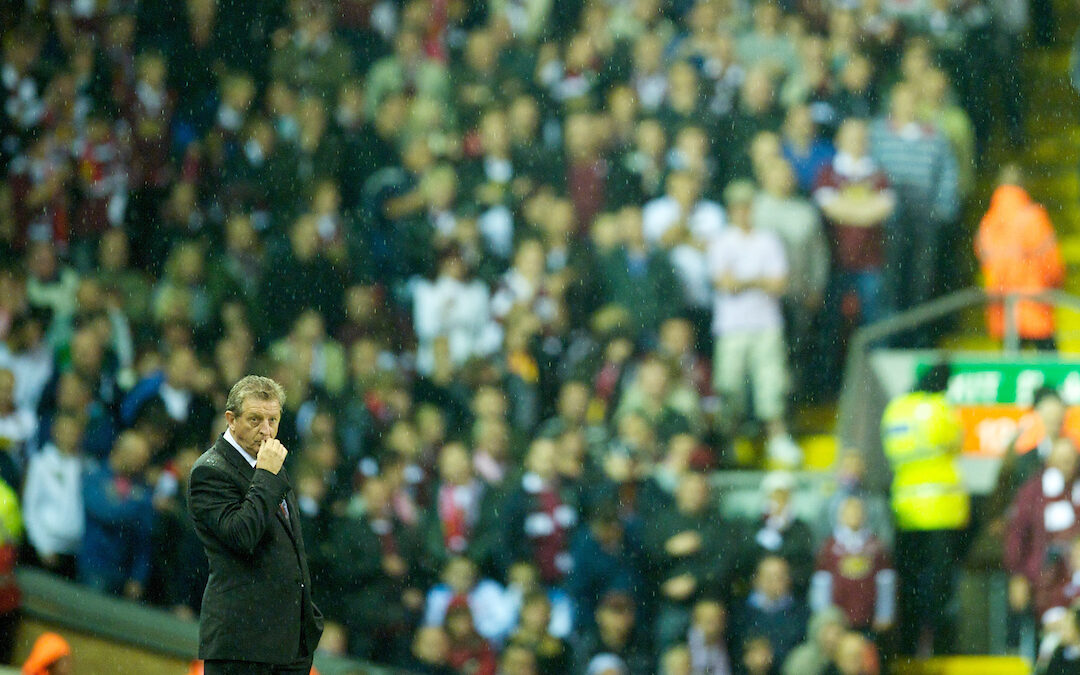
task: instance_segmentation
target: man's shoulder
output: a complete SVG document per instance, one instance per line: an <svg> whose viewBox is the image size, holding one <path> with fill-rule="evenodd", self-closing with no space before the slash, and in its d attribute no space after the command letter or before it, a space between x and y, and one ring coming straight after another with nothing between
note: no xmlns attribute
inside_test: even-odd
<svg viewBox="0 0 1080 675"><path fill-rule="evenodd" d="M229 464L224 455L222 445L225 441L220 436L216 443L206 450L193 464L192 469L193 474L198 469L203 468L214 469L224 471L229 470Z"/></svg>

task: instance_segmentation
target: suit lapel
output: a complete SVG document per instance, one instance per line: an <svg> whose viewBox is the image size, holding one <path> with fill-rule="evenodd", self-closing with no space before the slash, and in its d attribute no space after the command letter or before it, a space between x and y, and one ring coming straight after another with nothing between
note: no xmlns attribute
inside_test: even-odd
<svg viewBox="0 0 1080 675"><path fill-rule="evenodd" d="M238 481L246 492L249 487L254 475L255 470L239 452L221 435L214 447L238 472ZM285 499L289 512L288 520L278 504L274 509L274 514L289 536L295 548L299 548L295 533L298 527L297 510L292 496L291 481L283 466L280 473L281 476L290 486L286 493Z"/></svg>
<svg viewBox="0 0 1080 675"><path fill-rule="evenodd" d="M291 481L286 471L283 466L279 474L290 486L285 495L285 502L288 509L288 519L279 506L275 511L277 519L281 522L293 543L294 547L298 548L298 544L295 533L298 528L297 517L297 511L294 500L292 499L293 493L291 486Z"/></svg>
<svg viewBox="0 0 1080 675"><path fill-rule="evenodd" d="M240 453L240 452L221 436L215 445L217 452L221 455L236 469L245 489L250 485L255 470Z"/></svg>

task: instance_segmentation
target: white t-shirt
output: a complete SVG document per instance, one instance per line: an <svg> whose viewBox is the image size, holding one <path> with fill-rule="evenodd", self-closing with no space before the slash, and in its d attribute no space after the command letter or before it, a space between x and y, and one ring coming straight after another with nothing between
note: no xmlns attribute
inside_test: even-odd
<svg viewBox="0 0 1080 675"><path fill-rule="evenodd" d="M643 234L646 240L651 246L658 246L663 236L681 217L681 207L675 199L667 196L662 196L647 202L642 211ZM694 206L688 220L691 235L699 242L706 245L710 244L725 227L725 216L723 208L714 202L707 200L699 200Z"/></svg>
<svg viewBox="0 0 1080 675"><path fill-rule="evenodd" d="M417 353L417 369L424 374L430 373L434 366L433 343L437 337L445 335L448 339L450 354L454 363L461 365L471 357L491 354L501 346L502 333L492 316L490 292L481 281L462 282L449 277L439 277L435 281L417 280L413 290L414 327L419 341Z"/></svg>
<svg viewBox="0 0 1080 675"><path fill-rule="evenodd" d="M28 538L39 555L64 554L74 554L78 552L83 537L85 524L82 483L84 463L80 457L61 454L50 442L36 455L30 459L24 488L23 515Z"/></svg>
<svg viewBox="0 0 1080 675"><path fill-rule="evenodd" d="M723 209L715 203L707 200L700 200L694 207L688 219L688 225L694 244L681 244L673 247L667 252L673 268L683 287L686 301L695 306L702 308L708 307L712 294L706 253L714 240L725 228L725 218ZM643 233L646 240L651 246L659 248L662 237L681 217L681 208L676 200L665 196L650 201L643 209Z"/></svg>
<svg viewBox="0 0 1080 675"><path fill-rule="evenodd" d="M709 250L709 268L712 280L717 280L730 273L739 282L784 278L788 275L788 266L782 242L776 234L770 231L753 229L748 232L736 227L728 227L718 236ZM717 290L714 294L713 335L719 335L743 332L757 332L782 328L783 322L779 299L757 288L734 293Z"/></svg>

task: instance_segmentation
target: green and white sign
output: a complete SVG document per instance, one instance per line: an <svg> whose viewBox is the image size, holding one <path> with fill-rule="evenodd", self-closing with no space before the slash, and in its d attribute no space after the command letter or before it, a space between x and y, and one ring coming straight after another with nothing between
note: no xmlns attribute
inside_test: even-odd
<svg viewBox="0 0 1080 675"><path fill-rule="evenodd" d="M1061 394L1065 402L1071 405L1080 404L1080 361L1036 358L1010 358L1006 361L959 357L950 361L952 372L947 391L948 400L957 405L1013 404L1028 407L1032 402L1034 392L1040 387L1046 385L1056 388ZM916 363L916 378L921 377L933 364L925 360Z"/></svg>

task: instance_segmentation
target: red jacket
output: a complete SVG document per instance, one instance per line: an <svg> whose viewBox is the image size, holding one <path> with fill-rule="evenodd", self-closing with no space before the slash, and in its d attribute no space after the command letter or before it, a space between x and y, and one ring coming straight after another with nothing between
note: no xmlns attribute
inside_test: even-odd
<svg viewBox="0 0 1080 675"><path fill-rule="evenodd" d="M892 588L885 593L895 592L894 586L887 584L879 585L879 573L891 571L892 565L888 552L882 543L873 535L842 538L833 535L826 540L819 551L816 566L818 573L828 572L831 592L831 603L844 611L853 629L865 629L872 626L879 603L893 607L893 598L879 598L879 589ZM820 576L815 574L815 584L821 583Z"/></svg>
<svg viewBox="0 0 1080 675"><path fill-rule="evenodd" d="M1011 507L1005 545L1004 558L1005 567L1011 573L1024 575L1031 583L1033 587L1037 585L1052 546L1060 549L1063 556L1070 541L1080 533L1080 481L1075 480L1064 482L1056 469L1047 468L1033 477L1021 486Z"/></svg>
<svg viewBox="0 0 1080 675"><path fill-rule="evenodd" d="M1043 618L1044 624L1052 616L1047 615L1053 609L1057 613L1063 614L1080 596L1080 573L1071 569L1067 561L1062 559L1052 566L1045 569L1039 578L1039 583L1035 590L1035 608L1038 616Z"/></svg>

